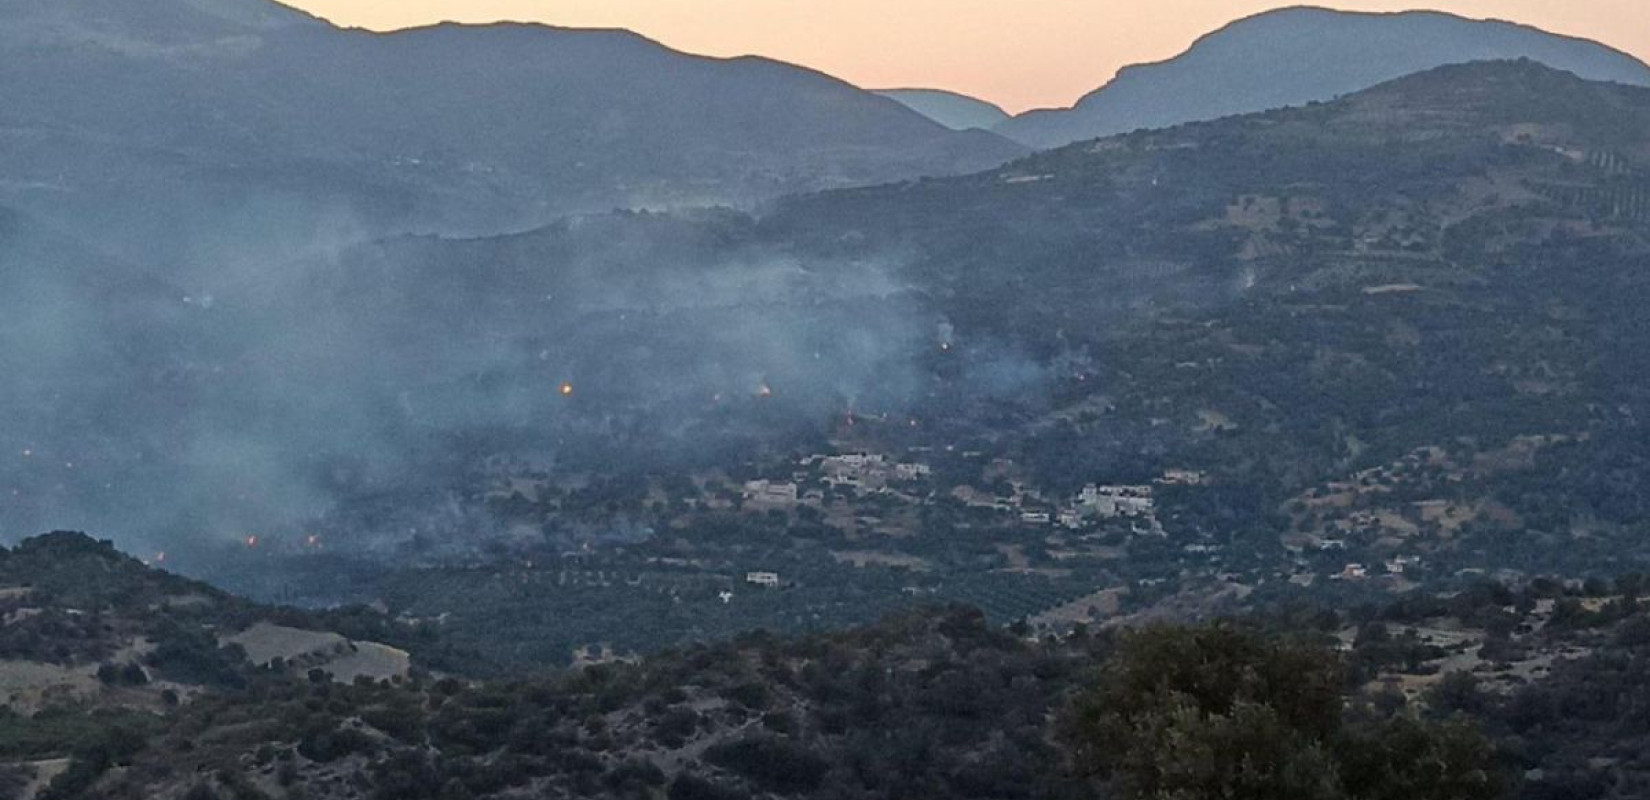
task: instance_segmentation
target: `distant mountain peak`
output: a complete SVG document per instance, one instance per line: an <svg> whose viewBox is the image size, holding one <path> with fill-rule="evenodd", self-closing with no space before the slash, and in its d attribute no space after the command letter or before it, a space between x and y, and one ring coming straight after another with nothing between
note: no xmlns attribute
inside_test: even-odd
<svg viewBox="0 0 1650 800"><path fill-rule="evenodd" d="M1494 20L1476 20L1436 11L1380 13L1339 11L1310 5L1273 10L1238 20L1197 40L1187 51L1169 60L1124 68L1110 83L1083 98L1074 108L1028 112L994 129L1029 146L1044 148L1146 128L1154 128L1334 99L1410 74L1445 65L1475 61L1528 58L1591 80L1650 86L1650 66L1622 52L1593 41L1550 33L1529 26Z"/></svg>
<svg viewBox="0 0 1650 800"><path fill-rule="evenodd" d="M997 105L960 93L944 90L917 88L880 89L874 93L894 100L946 127L956 130L982 129L988 130L1008 120L1011 116Z"/></svg>

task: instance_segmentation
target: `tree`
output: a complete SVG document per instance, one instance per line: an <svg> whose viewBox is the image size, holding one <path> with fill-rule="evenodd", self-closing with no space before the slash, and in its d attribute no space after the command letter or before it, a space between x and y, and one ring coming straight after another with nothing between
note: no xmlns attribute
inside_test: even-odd
<svg viewBox="0 0 1650 800"><path fill-rule="evenodd" d="M1109 796L1143 800L1375 800L1401 796L1409 800L1489 800L1496 792L1490 747L1481 735L1458 723L1439 726L1398 718L1352 728L1343 721L1345 670L1337 656L1323 647L1266 637L1222 623L1198 628L1160 627L1124 634L1117 654L1102 667L1097 683L1074 699L1061 718L1058 731L1071 765L1078 773L1107 785ZM1425 759L1413 767L1402 762L1405 758Z"/></svg>

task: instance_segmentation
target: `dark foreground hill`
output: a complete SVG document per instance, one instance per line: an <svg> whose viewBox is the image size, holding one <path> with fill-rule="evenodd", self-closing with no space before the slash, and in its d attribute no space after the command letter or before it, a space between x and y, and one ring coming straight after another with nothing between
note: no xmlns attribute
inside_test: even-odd
<svg viewBox="0 0 1650 800"><path fill-rule="evenodd" d="M0 788L23 800L200 800L204 798L432 800L558 796L632 798L1070 798L1279 796L1303 785L1325 800L1605 797L1606 787L1639 786L1648 778L1633 755L1645 740L1632 715L1644 692L1642 663L1648 641L1642 577L1572 586L1544 579L1514 588L1487 583L1444 596L1425 593L1347 614L1304 606L1287 615L1196 626L1086 631L1042 639L988 624L979 612L957 607L903 613L866 628L794 638L755 633L730 641L697 643L632 662L589 663L571 671L481 681L415 669L388 675L340 675L362 643L266 660L253 651L268 642L244 636L215 649L232 605L246 620L277 613L147 569L84 537L56 533L2 554L0 568L9 609L0 672L12 687L50 663L70 668L99 658L81 651L143 618L174 628L149 654L97 671L91 687L0 711ZM12 647L20 624L57 643L58 652L30 657ZM220 670L204 683L177 670L205 664ZM247 630L268 640L281 630L265 620Z"/></svg>
<svg viewBox="0 0 1650 800"><path fill-rule="evenodd" d="M1650 86L1650 67L1626 54L1593 42L1551 34L1534 28L1497 21L1477 21L1435 12L1372 14L1303 7L1273 11L1238 21L1197 41L1186 53L1163 62L1126 68L1110 83L1081 99L1073 108L1032 111L1000 124L995 131L1040 150L1092 138L1330 100L1417 72L1470 61L1529 58L1588 79Z"/></svg>

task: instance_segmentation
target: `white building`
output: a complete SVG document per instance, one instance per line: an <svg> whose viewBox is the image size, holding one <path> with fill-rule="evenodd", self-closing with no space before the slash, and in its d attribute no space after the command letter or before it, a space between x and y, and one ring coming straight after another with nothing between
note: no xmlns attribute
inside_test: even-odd
<svg viewBox="0 0 1650 800"><path fill-rule="evenodd" d="M825 459L826 465L834 465L851 469L863 469L883 466L886 458L880 454L855 453L829 457Z"/></svg>
<svg viewBox="0 0 1650 800"><path fill-rule="evenodd" d="M1350 563L1345 566L1342 572L1333 577L1339 580L1363 580L1368 578L1368 569L1364 564Z"/></svg>
<svg viewBox="0 0 1650 800"><path fill-rule="evenodd" d="M1419 557L1402 555L1386 562L1385 566L1386 570L1389 574L1398 575L1404 574L1409 567L1419 565L1420 561Z"/></svg>
<svg viewBox="0 0 1650 800"><path fill-rule="evenodd" d="M914 481L928 476L932 473L932 469L928 464L914 463L900 463L895 465L894 470L896 478L903 481Z"/></svg>
<svg viewBox="0 0 1650 800"><path fill-rule="evenodd" d="M771 588L777 588L780 584L780 578L777 573L769 572L748 572L745 579L748 584Z"/></svg>
<svg viewBox="0 0 1650 800"><path fill-rule="evenodd" d="M1207 474L1200 471L1183 469L1171 469L1165 471L1162 477L1157 482L1165 485L1190 486L1202 486L1207 480Z"/></svg>
<svg viewBox="0 0 1650 800"><path fill-rule="evenodd" d="M765 504L776 505L794 505L798 500L798 486L791 482L777 482L765 480L757 480L744 483L744 498L748 501Z"/></svg>
<svg viewBox="0 0 1650 800"><path fill-rule="evenodd" d="M1084 487L1077 499L1078 506L1088 513L1104 518L1144 516L1154 513L1155 509L1152 486L1099 486L1091 484Z"/></svg>

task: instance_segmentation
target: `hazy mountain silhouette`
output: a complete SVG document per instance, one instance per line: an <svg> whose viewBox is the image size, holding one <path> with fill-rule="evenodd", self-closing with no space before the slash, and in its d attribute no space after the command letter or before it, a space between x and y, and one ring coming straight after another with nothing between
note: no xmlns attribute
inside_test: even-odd
<svg viewBox="0 0 1650 800"><path fill-rule="evenodd" d="M982 129L988 130L1010 119L1010 114L994 104L956 92L928 89L889 89L875 93L895 100L939 123L954 130Z"/></svg>
<svg viewBox="0 0 1650 800"><path fill-rule="evenodd" d="M190 214L245 202L274 203L286 209L322 201L329 217L345 207L360 220L451 230L504 229L568 212L628 205L743 203L794 191L983 169L1023 151L990 133L953 133L896 103L813 71L755 57L726 60L687 56L629 32L569 30L530 25L438 26L390 34L339 29L281 5L255 0L15 0L0 7L0 72L7 76L0 116L0 202L138 226L131 216Z"/></svg>
<svg viewBox="0 0 1650 800"><path fill-rule="evenodd" d="M1482 60L1527 58L1590 79L1650 86L1650 67L1632 57L1595 42L1555 35L1530 27L1495 21L1476 21L1439 12L1371 14L1302 7L1279 10L1240 20L1199 40L1188 52L1169 61L1126 68L1111 83L1083 98L1073 109L1031 111L996 127L996 131L1038 150L1144 128L1156 128L1332 99L1402 76L1448 64Z"/></svg>

